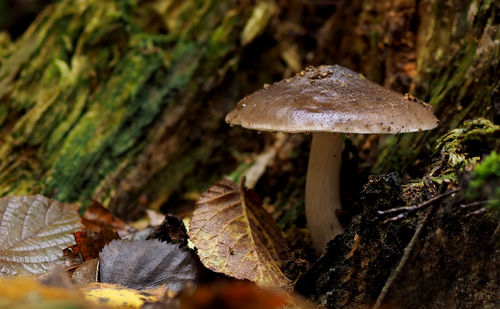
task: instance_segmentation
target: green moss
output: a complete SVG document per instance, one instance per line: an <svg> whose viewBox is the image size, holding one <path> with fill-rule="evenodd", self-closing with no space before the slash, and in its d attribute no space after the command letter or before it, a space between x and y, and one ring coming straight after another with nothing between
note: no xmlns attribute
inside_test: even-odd
<svg viewBox="0 0 500 309"><path fill-rule="evenodd" d="M465 121L462 127L451 130L438 139L434 148L434 156L440 156L441 158L438 164L440 167L440 175L456 175L461 172L467 167L473 167L484 153L488 153L500 144L500 126L494 124L489 120L482 118L477 118L473 120Z"/></svg>
<svg viewBox="0 0 500 309"><path fill-rule="evenodd" d="M474 200L487 198L486 207L500 211L500 155L494 150L491 154L484 158L482 162L476 166L472 173L470 182L466 192L467 198Z"/></svg>
<svg viewBox="0 0 500 309"><path fill-rule="evenodd" d="M170 107L175 107L187 114L193 106L199 106L215 83L207 85L207 80L223 77L224 69L238 61L238 49L240 32L253 6L222 1L129 1L117 0L111 1L85 0L77 2L65 0L56 3L39 16L22 37L16 42L0 41L0 128L2 132L0 150L0 194L42 193L66 202L86 202L96 194L103 200L113 200L112 195L120 193L109 187L134 172L138 157L155 148L146 146L156 142L157 130ZM159 156L157 166L140 174L142 178L134 183L138 192L152 187L147 180L162 180L149 192L156 197L153 205L161 204L169 195L180 187L183 180L210 153L212 145L188 147L184 145Z"/></svg>
<svg viewBox="0 0 500 309"><path fill-rule="evenodd" d="M490 155L485 158L481 163L476 166L472 175L473 179L470 184L471 188L479 188L482 182L487 178L491 176L500 177L500 155L494 150Z"/></svg>

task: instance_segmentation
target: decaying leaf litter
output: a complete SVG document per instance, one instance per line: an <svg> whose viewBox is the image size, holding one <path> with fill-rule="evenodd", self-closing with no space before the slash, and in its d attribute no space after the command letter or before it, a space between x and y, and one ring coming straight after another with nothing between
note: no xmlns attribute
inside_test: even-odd
<svg viewBox="0 0 500 309"><path fill-rule="evenodd" d="M476 117L483 116L498 123L497 98L498 36L495 15L498 9L494 1L478 1L449 11L441 2L416 3L395 1L388 7L381 2L361 6L355 1L338 1L336 10L318 10L292 0L286 7L265 1L249 9L239 6L233 12L222 2L206 5L198 19L182 20L196 4L187 1L181 7L152 5L137 15L125 5L104 6L90 1L73 10L70 4L43 16L15 49L0 39L0 55L19 59L4 70L6 61L1 61L3 99L9 100L9 111L1 113L2 135L1 192L16 194L42 193L65 202L79 201L88 205L92 196L122 215L147 207L157 209L168 200L169 205L195 200L223 174L241 175L274 138L225 129L211 121L201 121L203 129L192 135L192 125L199 116L179 117L191 110L220 119L225 113L221 101L232 107L237 100L263 84L238 94L231 94L231 86L246 79L230 72L252 58L241 51L238 41L249 48L258 59L250 64L261 74L256 80L267 82L294 74L311 61L316 64L337 62L364 73L369 78L401 92L410 89L433 104L443 124L432 133L383 140L386 145L377 151L367 146L378 139L353 138L354 144L342 154L345 167L351 170L342 198L350 205L338 215L349 231L330 244L325 254L308 273L306 264L295 265L303 275L296 287L315 302L327 306L349 307L387 301L409 307L447 303L451 307L473 307L496 298L498 291L496 257L498 229L497 210L498 129L492 122ZM298 251L309 246L301 211L304 182L298 170L304 168L304 149L310 138L291 136L288 144L278 147L255 183L256 190L264 200L264 206L285 229L293 254L315 260L314 256ZM134 239L151 234L149 230L115 229L87 223L85 231L80 231L80 243L70 251L64 249L62 257L68 267L75 267L85 258L88 266L87 279L98 278L95 258L103 245L128 233ZM417 211L402 211L398 222L379 216L380 210L427 205ZM270 52L256 53L251 43L257 39L259 43L278 41L280 46ZM224 299L224 292L229 290L254 295L249 289L214 288L209 289L212 300ZM107 36L121 47L94 58L84 58L89 53L98 56ZM142 110L140 101L171 108L162 117L154 116L161 108ZM164 240L184 239L179 248L189 248L183 233L156 238ZM158 29L173 35L164 41L148 37ZM123 133L131 114L142 124ZM120 94L120 106L110 105L108 91ZM304 23L296 13L308 11L316 17ZM213 65L202 70L192 67L200 58ZM251 138L259 147L240 142L234 136ZM69 29L69 38L58 40L59 28ZM94 127L87 112L104 117ZM143 134L149 123L163 134ZM16 49L26 51L38 60L26 62L26 54L14 53ZM102 240L97 246L82 246L86 239ZM198 304L188 291L183 298L191 304ZM231 145L231 151L223 152L219 161L221 144ZM220 82L224 91L208 94ZM93 69L78 71L82 63L89 63ZM223 20L211 12L230 12ZM44 56L53 57L52 65L45 66ZM138 15L146 16L150 23L140 23ZM134 106L129 114L121 115L127 106ZM61 118L52 118L52 111L60 111ZM25 79L33 72L42 78ZM119 81L122 73L128 77L124 84ZM199 35L196 44L190 45L190 39ZM331 58L331 46L335 46L336 57ZM143 148L145 141L153 140L153 145ZM108 129L122 133L107 136ZM282 269L291 279L295 273ZM44 37L52 44L40 45ZM112 144L113 136L117 136L118 146ZM142 86L129 88L137 80ZM208 103L204 110L196 102ZM70 27L60 27L68 19ZM386 174L390 170L397 170L399 174ZM429 31L430 24L440 31ZM136 70L125 70L131 63ZM462 26L448 28L448 23ZM57 76L61 82L51 83ZM54 93L48 85L56 85ZM325 14L322 24L320 11Z"/></svg>
<svg viewBox="0 0 500 309"><path fill-rule="evenodd" d="M20 234L16 239L4 239L0 266L2 276L17 275L36 275L44 279L40 283L27 277L25 281L4 281L0 284L26 284L33 287L33 291L45 300L45 290L53 292L58 297L68 297L68 303L86 307L93 302L118 307L126 303L134 307L140 307L146 303L171 303L180 292L189 293L178 299L187 303L196 302L197 286L223 277L212 274L203 265L227 276L225 281L235 278L219 287L214 286L213 296L235 304L239 301L233 294L224 295L233 289L257 298L253 300L266 308L275 308L296 303L307 309L308 305L299 299L293 299L285 290L291 290L291 280L282 273L288 248L277 225L263 208L254 192L229 180L222 180L200 197L199 207L193 216L189 234L197 248L197 252L188 248L186 231L181 221L168 215L161 225L149 231L148 239L116 240L122 237L133 236L137 231L109 213L96 202L80 216L75 205L63 204L40 196L26 197L6 197L1 199L1 217L0 226L9 228L11 237ZM283 292L258 290L244 281L238 283L236 279L246 279L268 288L283 288ZM0 296L13 303L22 303L10 289L6 289ZM48 260L43 258L47 251L41 248L55 242L60 244L54 249L50 247L53 256ZM31 245L27 254L15 249L26 243ZM57 285L58 289L43 288L41 284ZM109 238L102 232L107 229L113 232ZM79 285L80 293L64 291L79 289L75 285ZM36 215L42 221L45 225L37 224ZM52 296L47 296L47 302L52 301ZM215 247L204 248L204 244ZM219 226L222 230L214 231Z"/></svg>
<svg viewBox="0 0 500 309"><path fill-rule="evenodd" d="M244 177L241 186L227 179L219 182L200 196L186 234L181 220L168 215L160 227L149 230L149 236L165 240L112 240L136 234L136 230L112 215L96 202L80 216L75 205L64 204L39 196L2 198L1 226L17 233L5 233L3 257L1 267L4 275L32 274L46 276L45 271L56 265L63 265L73 272L73 279L80 284L83 295L69 293L69 303L86 304L84 299L100 301L104 298L114 306L119 306L120 302L127 301L140 307L147 302L172 301L182 290L195 288L209 272L202 264L211 270L239 279L247 279L265 287L278 287L289 289L294 278L287 278L285 266L290 250L277 225L264 209L255 193L244 186ZM347 275L341 282L359 280L352 270L356 262L369 258L359 270L377 262L375 255L362 258L363 248L374 233L365 227L371 225L375 230L396 228L396 224L381 220L381 215L403 212L409 214L389 220L393 222L408 217L416 218L414 238L427 223L430 215L440 216L432 204L441 198L461 207L453 212L454 216L467 217L467 199L477 197L466 192L478 187L480 182L496 181L494 169L498 161L496 151L480 167L471 173L463 154L464 146L445 136L442 141L438 141L435 164L429 172L432 176L438 169L468 172L474 181L459 194L450 200L449 196L461 191L451 178L433 179L430 175L424 183L428 195L436 198L415 197L414 185L407 186L400 192L381 192L376 190L394 190L402 185L396 173L387 179L373 177L362 193L365 212L354 219L356 225L351 232L343 234L341 239L354 235L346 253L331 251L336 243L330 243L326 253L298 283L297 289L306 295L314 288L310 281L323 276L333 276L327 271L318 272L324 259L329 266L332 259L338 263L338 271L346 266ZM496 136L500 130L487 121L481 120L467 125L467 133L473 136L486 129L490 136ZM495 199L488 204L492 211L491 224L497 223L496 229L489 242L494 246L498 237L498 220L493 218L496 209ZM52 242L61 244L50 251L56 257L47 261L36 257L43 257L43 247ZM96 244L97 240L98 260L84 253L85 242ZM396 272L382 289L381 301L390 290L392 282L404 273ZM405 198L412 204L420 199L422 205L379 211L398 204L404 204ZM387 201L375 207L366 204L381 194L388 196ZM494 147L496 140L483 135L483 147ZM32 245L28 254L16 255L16 248L26 247L26 243ZM45 289L28 279L17 284L27 284L41 291ZM388 258L386 251L383 255L386 264L396 263L398 257ZM399 264L403 268L409 257L399 256ZM284 296L275 295L287 304L295 301ZM8 289L4 296L11 301L17 301ZM428 206L432 208L422 210L424 216L410 212ZM89 230L99 234L98 239L88 237ZM188 234L197 251L188 248ZM113 236L108 238L101 232L109 228ZM192 297L181 294L185 302L193 302ZM243 285L244 293L253 293L250 287ZM388 245L388 240L383 241L379 239L375 243ZM63 288L54 295L66 295ZM329 303L334 301L315 299L320 303ZM67 277L66 271L57 268L54 272L61 272ZM372 292L379 291L380 287L371 287ZM79 262L75 263L75 255L81 257ZM409 254L413 248L409 241L408 246ZM342 259L352 264L343 265ZM403 234L395 230L394 236ZM137 290L149 291L141 294ZM68 257L68 250L74 257ZM436 197L439 191L445 192ZM230 284L226 289L233 289Z"/></svg>

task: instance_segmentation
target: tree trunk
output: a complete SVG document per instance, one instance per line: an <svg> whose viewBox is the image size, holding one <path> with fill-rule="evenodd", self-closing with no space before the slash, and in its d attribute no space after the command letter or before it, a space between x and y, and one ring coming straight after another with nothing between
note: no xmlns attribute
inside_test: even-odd
<svg viewBox="0 0 500 309"><path fill-rule="evenodd" d="M223 122L223 116L240 94L238 89L225 89L224 93L218 87L227 74L237 68L243 49L241 43L244 27L252 15L253 5L245 2L230 1L134 2L89 0L80 2L64 1L46 9L19 40L3 49L0 71L1 131L0 195L41 193L62 201L88 204L90 197L99 200L118 213L129 216L144 206L157 209L175 192L190 182L191 190L202 190L236 164L230 160L226 166L219 164L212 174L196 175L195 181L189 178L199 164L217 164L220 156L212 160L213 152L221 147L228 134ZM254 18L251 29L258 34L268 20ZM246 41L253 39L252 35L246 34Z"/></svg>

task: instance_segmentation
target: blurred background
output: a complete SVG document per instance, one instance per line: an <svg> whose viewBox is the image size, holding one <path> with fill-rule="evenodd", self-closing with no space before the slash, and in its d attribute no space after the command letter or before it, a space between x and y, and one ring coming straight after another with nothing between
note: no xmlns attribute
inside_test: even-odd
<svg viewBox="0 0 500 309"><path fill-rule="evenodd" d="M9 33L11 37L15 39L21 35L36 17L37 14L47 5L53 2L52 0L0 0L0 31L4 30Z"/></svg>
<svg viewBox="0 0 500 309"><path fill-rule="evenodd" d="M494 73L498 68L498 44L493 44L498 36L498 3L484 0L477 3L404 0L379 1L347 0L279 0L173 1L169 0L113 1L72 1L0 0L0 55L3 66L0 120L4 159L0 167L0 194L41 192L64 201L89 202L90 198L98 199L121 216L137 217L147 208L166 211L192 206L200 193L223 176L239 177L256 162L261 153L274 152L254 185L258 193L272 208L283 208L276 215L285 226L296 222L303 226L303 187L310 137L306 135L289 135L283 138L225 125L224 116L241 98L269 83L294 75L308 65L339 64L359 72L371 80L401 93L408 92L432 104L442 125L432 132L387 137L378 135L351 136L346 144L343 168L345 176L344 199L354 201L368 174L396 170L408 179L421 176L426 168L432 144L440 135L474 115L496 119L497 109L493 103L498 97L498 77Z"/></svg>

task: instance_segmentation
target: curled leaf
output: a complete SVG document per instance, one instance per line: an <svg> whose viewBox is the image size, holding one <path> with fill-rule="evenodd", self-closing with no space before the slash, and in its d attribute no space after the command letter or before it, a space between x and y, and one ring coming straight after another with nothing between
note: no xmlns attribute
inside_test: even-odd
<svg viewBox="0 0 500 309"><path fill-rule="evenodd" d="M163 284L165 284L169 290L178 291L187 283L196 281L199 275L199 264L193 257L191 252L187 251L181 250L178 245L170 244L156 240L139 240L135 241L123 240L114 241L104 247L99 256L100 262L99 270L101 282L119 284L130 288L139 289L151 289Z"/></svg>
<svg viewBox="0 0 500 309"><path fill-rule="evenodd" d="M253 191L241 188L232 181L224 179L207 190L199 199L190 224L189 235L191 240L197 248L200 259L207 268L240 279L247 279L253 281L262 286L289 287L290 281L281 271L282 257L287 251L287 245L278 227L270 216L261 206L260 201Z"/></svg>
<svg viewBox="0 0 500 309"><path fill-rule="evenodd" d="M81 229L82 227L76 205L64 204L38 195L34 196L15 196L0 198L0 276L5 275L40 274L48 271L55 264L62 262L63 256L63 249L75 244L73 233Z"/></svg>

